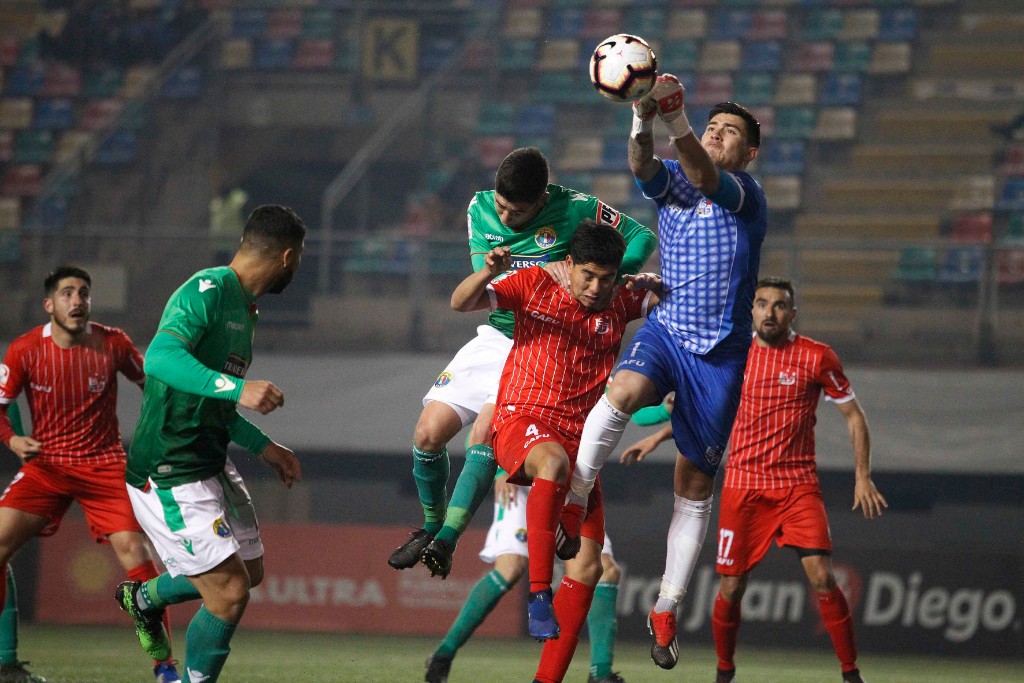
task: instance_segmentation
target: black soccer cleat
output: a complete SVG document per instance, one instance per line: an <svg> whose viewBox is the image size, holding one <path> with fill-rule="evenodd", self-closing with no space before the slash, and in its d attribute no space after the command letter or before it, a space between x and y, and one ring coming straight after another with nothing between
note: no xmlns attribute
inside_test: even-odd
<svg viewBox="0 0 1024 683"><path fill-rule="evenodd" d="M392 567L399 570L413 567L419 562L421 554L425 548L433 539L433 534L431 534L424 529L418 529L410 533L410 538L404 543L393 551L388 560L388 564Z"/></svg>
<svg viewBox="0 0 1024 683"><path fill-rule="evenodd" d="M25 666L29 662L16 660L10 663L0 664L0 683L46 683L46 679L29 671Z"/></svg>
<svg viewBox="0 0 1024 683"><path fill-rule="evenodd" d="M717 669L715 683L733 683L736 671L735 669Z"/></svg>
<svg viewBox="0 0 1024 683"><path fill-rule="evenodd" d="M588 683L626 683L625 679L617 672L612 672L605 677L597 678L592 674L588 676Z"/></svg>
<svg viewBox="0 0 1024 683"><path fill-rule="evenodd" d="M560 521L556 531L555 544L556 542L556 556L563 561L571 560L579 553L581 546L581 535L571 537L567 535L561 522Z"/></svg>
<svg viewBox="0 0 1024 683"><path fill-rule="evenodd" d="M453 657L435 654L428 657L426 664L426 671L424 679L425 683L447 683Z"/></svg>
<svg viewBox="0 0 1024 683"><path fill-rule="evenodd" d="M865 683L865 681L861 675L859 669L853 669L842 674L842 679L844 683Z"/></svg>
<svg viewBox="0 0 1024 683"><path fill-rule="evenodd" d="M451 570L453 561L454 545L448 541L435 538L425 547L421 554L420 559L430 572L432 576L440 576L442 580L446 579Z"/></svg>
<svg viewBox="0 0 1024 683"><path fill-rule="evenodd" d="M674 612L657 612L653 610L649 613L647 623L648 629L653 638L651 649L651 658L661 669L672 669L678 661L678 644L676 638L676 620Z"/></svg>

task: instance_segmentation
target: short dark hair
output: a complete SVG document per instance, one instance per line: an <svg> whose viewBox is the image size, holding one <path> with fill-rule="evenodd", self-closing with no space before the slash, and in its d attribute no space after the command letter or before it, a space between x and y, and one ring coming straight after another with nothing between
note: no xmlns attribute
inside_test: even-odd
<svg viewBox="0 0 1024 683"><path fill-rule="evenodd" d="M242 247L268 253L280 253L286 249L299 247L305 238L306 228L300 217L290 208L278 205L263 205L254 209L250 214L245 224L241 243Z"/></svg>
<svg viewBox="0 0 1024 683"><path fill-rule="evenodd" d="M578 226L570 244L569 254L575 264L591 263L603 267L620 267L626 248L626 242L619 231L607 223L599 223L591 219L584 219Z"/></svg>
<svg viewBox="0 0 1024 683"><path fill-rule="evenodd" d="M766 287L784 290L788 292L795 307L795 292L794 287L791 281L787 279L779 277L765 277L758 280L755 290Z"/></svg>
<svg viewBox="0 0 1024 683"><path fill-rule="evenodd" d="M720 113L724 113L734 115L743 119L747 125L747 129L746 142L750 147L759 148L761 144L761 133L760 124L756 117L745 107L733 102L724 102L716 105L711 109L708 118L708 123L715 116Z"/></svg>
<svg viewBox="0 0 1024 683"><path fill-rule="evenodd" d="M547 189L549 178L549 164L543 153L536 146L517 149L508 154L498 167L495 178L495 191L510 202L537 202Z"/></svg>
<svg viewBox="0 0 1024 683"><path fill-rule="evenodd" d="M67 278L76 278L84 280L89 287L91 287L91 277L85 270L79 267L65 264L58 267L47 275L44 281L44 294L48 297L56 291L60 281Z"/></svg>

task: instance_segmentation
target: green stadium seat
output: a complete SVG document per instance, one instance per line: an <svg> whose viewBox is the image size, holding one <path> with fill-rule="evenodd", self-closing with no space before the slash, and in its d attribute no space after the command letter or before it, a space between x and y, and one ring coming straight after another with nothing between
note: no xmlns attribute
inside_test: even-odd
<svg viewBox="0 0 1024 683"><path fill-rule="evenodd" d="M111 66L92 70L86 72L81 95L86 99L104 99L114 97L118 95L124 83L125 74L123 69Z"/></svg>
<svg viewBox="0 0 1024 683"><path fill-rule="evenodd" d="M803 27L802 36L804 41L831 41L838 37L843 27L843 15L840 10L832 8L812 9Z"/></svg>
<svg viewBox="0 0 1024 683"><path fill-rule="evenodd" d="M815 114L813 109L809 107L776 107L776 122L774 136L781 138L808 138L814 129L815 121Z"/></svg>
<svg viewBox="0 0 1024 683"><path fill-rule="evenodd" d="M18 230L0 230L0 262L5 263L15 263L19 261L21 257L20 240L20 234ZM15 198L0 198L0 202L10 199Z"/></svg>
<svg viewBox="0 0 1024 683"><path fill-rule="evenodd" d="M748 106L766 105L771 103L774 93L775 80L773 74L769 73L746 72L737 74L734 85L734 96L736 101Z"/></svg>
<svg viewBox="0 0 1024 683"><path fill-rule="evenodd" d="M1019 211L1009 214L1007 228L1003 238L1004 242L1012 244L1024 244L1024 212Z"/></svg>
<svg viewBox="0 0 1024 683"><path fill-rule="evenodd" d="M833 64L833 69L838 72L862 72L867 70L872 60L872 47L866 42L844 42L837 44Z"/></svg>
<svg viewBox="0 0 1024 683"><path fill-rule="evenodd" d="M692 40L673 40L664 42L660 53L656 53L659 61L659 70L677 74L681 72L695 70L698 63L699 53L697 41Z"/></svg>
<svg viewBox="0 0 1024 683"><path fill-rule="evenodd" d="M535 40L526 39L505 40L501 53L501 58L498 63L499 68L505 70L524 70L533 68L537 58L537 44Z"/></svg>
<svg viewBox="0 0 1024 683"><path fill-rule="evenodd" d="M892 274L893 280L909 282L933 282L937 274L937 252L935 248L929 247L907 247L901 250L899 261Z"/></svg>
<svg viewBox="0 0 1024 683"><path fill-rule="evenodd" d="M332 39L336 37L335 13L331 9L311 8L307 9L303 17L301 33L303 37L310 39Z"/></svg>
<svg viewBox="0 0 1024 683"><path fill-rule="evenodd" d="M18 164L47 164L51 162L55 146L54 134L48 130L24 130L19 132L15 143L13 163Z"/></svg>
<svg viewBox="0 0 1024 683"><path fill-rule="evenodd" d="M662 8L634 8L627 16L625 24L627 33L638 35L650 41L660 39L665 32L667 21L666 11Z"/></svg>
<svg viewBox="0 0 1024 683"><path fill-rule="evenodd" d="M518 119L518 110L515 104L507 102L490 102L482 104L479 111L476 130L478 135L489 136L498 136L511 134L515 131Z"/></svg>

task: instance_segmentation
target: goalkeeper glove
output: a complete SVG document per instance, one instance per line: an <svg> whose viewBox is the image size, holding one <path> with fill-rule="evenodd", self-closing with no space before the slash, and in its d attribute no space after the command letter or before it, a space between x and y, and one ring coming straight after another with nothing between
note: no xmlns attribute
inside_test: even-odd
<svg viewBox="0 0 1024 683"><path fill-rule="evenodd" d="M684 88L673 74L665 74L659 76L649 96L656 101L658 114L670 132L670 140L681 138L693 132L684 110Z"/></svg>

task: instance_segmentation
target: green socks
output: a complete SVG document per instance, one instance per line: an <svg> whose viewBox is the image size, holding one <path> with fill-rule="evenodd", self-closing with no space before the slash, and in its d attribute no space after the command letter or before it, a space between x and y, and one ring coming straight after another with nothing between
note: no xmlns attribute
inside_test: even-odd
<svg viewBox="0 0 1024 683"><path fill-rule="evenodd" d="M454 657L459 648L466 643L476 629L493 609L510 587L497 570L493 570L478 581L470 593L458 616L434 654L446 657Z"/></svg>
<svg viewBox="0 0 1024 683"><path fill-rule="evenodd" d="M184 574L173 578L167 572L153 579L143 582L138 593L137 602L140 609L163 608L169 605L200 599L201 595Z"/></svg>
<svg viewBox="0 0 1024 683"><path fill-rule="evenodd" d="M202 681L206 683L215 683L230 652L230 644L236 625L223 621L208 611L203 605L189 624L186 635L186 670L184 680Z"/></svg>
<svg viewBox="0 0 1024 683"><path fill-rule="evenodd" d="M616 614L616 606L618 590L618 585L610 583L598 583L595 589L593 600L587 616L587 625L591 646L591 664L590 673L595 678L600 679L610 675L613 659L614 641L617 629Z"/></svg>
<svg viewBox="0 0 1024 683"><path fill-rule="evenodd" d="M436 534L435 538L456 544L490 489L497 469L492 448L482 445L475 445L468 450L464 467L457 480L450 500L443 528Z"/></svg>
<svg viewBox="0 0 1024 683"><path fill-rule="evenodd" d="M18 617L17 594L12 567L8 565L6 571L6 595L0 616L0 664L10 664L17 660L18 632Z"/></svg>
<svg viewBox="0 0 1024 683"><path fill-rule="evenodd" d="M450 471L450 463L447 448L438 453L426 452L414 447L413 452L414 459L413 472L419 498L424 511L424 529L433 535L439 531L444 523L446 511L446 486Z"/></svg>

